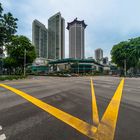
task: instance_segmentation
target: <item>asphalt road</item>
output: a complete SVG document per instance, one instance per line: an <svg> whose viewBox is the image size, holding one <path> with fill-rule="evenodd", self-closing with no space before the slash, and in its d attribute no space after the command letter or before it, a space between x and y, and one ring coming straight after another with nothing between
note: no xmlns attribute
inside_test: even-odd
<svg viewBox="0 0 140 140"><path fill-rule="evenodd" d="M57 119L53 116L34 105L16 94L1 87L0 88L0 135L5 136L7 140L89 140L89 138L79 132L68 125ZM34 77L30 79L10 81L1 82L12 87L16 88L29 94L49 104L70 114L88 123L92 124L91 94L90 83L90 77L69 77L65 78L57 77ZM115 134L114 140L140 140L140 78L126 78L121 101ZM95 91L99 113L99 118L101 119L121 79L117 77L94 77L94 81Z"/></svg>

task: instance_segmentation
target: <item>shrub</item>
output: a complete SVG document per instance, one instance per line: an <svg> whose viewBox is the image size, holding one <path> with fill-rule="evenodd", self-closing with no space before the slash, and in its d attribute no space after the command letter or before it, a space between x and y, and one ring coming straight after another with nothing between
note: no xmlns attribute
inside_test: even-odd
<svg viewBox="0 0 140 140"><path fill-rule="evenodd" d="M11 76L7 75L9 76L0 76L0 81L8 80L12 80L17 79L15 80L19 79L22 79L26 77L22 75L9 75Z"/></svg>

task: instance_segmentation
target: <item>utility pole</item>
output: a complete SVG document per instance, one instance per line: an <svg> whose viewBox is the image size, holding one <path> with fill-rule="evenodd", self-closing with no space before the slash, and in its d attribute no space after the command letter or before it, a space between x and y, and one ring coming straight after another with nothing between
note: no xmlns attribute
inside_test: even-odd
<svg viewBox="0 0 140 140"><path fill-rule="evenodd" d="M4 75L3 74L3 47L0 46L0 56L1 62L0 71L1 69L0 74Z"/></svg>
<svg viewBox="0 0 140 140"><path fill-rule="evenodd" d="M124 75L126 78L126 58L124 61Z"/></svg>
<svg viewBox="0 0 140 140"><path fill-rule="evenodd" d="M79 60L78 62L78 76L79 74Z"/></svg>
<svg viewBox="0 0 140 140"><path fill-rule="evenodd" d="M24 76L26 76L26 48L24 51Z"/></svg>

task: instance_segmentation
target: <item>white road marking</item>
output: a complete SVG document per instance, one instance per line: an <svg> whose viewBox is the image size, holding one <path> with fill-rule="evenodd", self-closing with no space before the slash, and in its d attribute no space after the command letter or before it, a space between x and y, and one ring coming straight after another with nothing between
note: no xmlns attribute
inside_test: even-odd
<svg viewBox="0 0 140 140"><path fill-rule="evenodd" d="M6 138L5 134L1 134L3 135L0 135L0 140L5 140Z"/></svg>
<svg viewBox="0 0 140 140"><path fill-rule="evenodd" d="M6 138L5 134L1 134L0 136L0 140L5 140ZM2 130L2 126L0 126L0 132Z"/></svg>
<svg viewBox="0 0 140 140"><path fill-rule="evenodd" d="M0 130L2 130L2 126L0 126Z"/></svg>

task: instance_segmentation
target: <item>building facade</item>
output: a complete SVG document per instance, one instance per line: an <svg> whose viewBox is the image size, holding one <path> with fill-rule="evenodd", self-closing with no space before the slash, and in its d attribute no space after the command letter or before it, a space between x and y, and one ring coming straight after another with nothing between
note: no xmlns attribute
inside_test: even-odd
<svg viewBox="0 0 140 140"><path fill-rule="evenodd" d="M69 73L92 73L93 71L93 74L95 70L96 71L102 72L103 70L103 65L102 65L98 63L93 59L77 59L71 58L68 58L60 60L55 60L49 61L49 64L52 71L54 72L58 71L57 72L59 71L60 72L66 71L65 72L67 71Z"/></svg>
<svg viewBox="0 0 140 140"><path fill-rule="evenodd" d="M37 20L34 20L32 24L32 43L35 47L36 55L38 57L47 58L47 54L48 38L48 31L44 24L43 24Z"/></svg>
<svg viewBox="0 0 140 140"><path fill-rule="evenodd" d="M100 62L103 61L103 50L100 48L99 48L95 50L95 57L96 61Z"/></svg>
<svg viewBox="0 0 140 140"><path fill-rule="evenodd" d="M59 12L53 16L49 18L48 23L48 59L63 59L65 56L65 21L63 17L61 17L61 13Z"/></svg>
<svg viewBox="0 0 140 140"><path fill-rule="evenodd" d="M108 65L109 64L108 57L104 57L103 59L103 63L104 65Z"/></svg>
<svg viewBox="0 0 140 140"><path fill-rule="evenodd" d="M77 73L78 74L90 73L94 74L94 72L102 72L104 67L104 66L98 63L93 59L77 59L69 58L61 59L49 60L45 59L47 60L41 58L41 59L39 58L34 61L33 65L29 67L29 71L30 69L33 74L39 74L37 75L42 74L40 75L45 74L45 75L49 73L54 74L52 73L57 74L60 76L63 76L64 73L71 74ZM59 72L61 73L58 73Z"/></svg>
<svg viewBox="0 0 140 140"><path fill-rule="evenodd" d="M72 21L73 22L68 23L67 28L69 31L69 58L82 59L86 58L85 57L85 29L87 25L85 24L84 20L81 21L77 20L77 18Z"/></svg>

